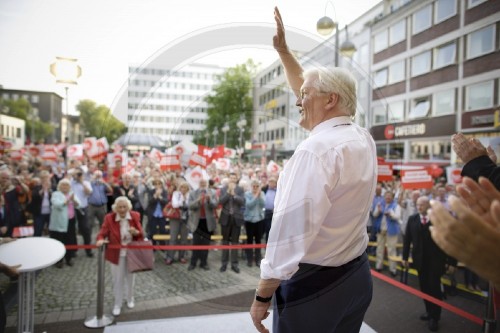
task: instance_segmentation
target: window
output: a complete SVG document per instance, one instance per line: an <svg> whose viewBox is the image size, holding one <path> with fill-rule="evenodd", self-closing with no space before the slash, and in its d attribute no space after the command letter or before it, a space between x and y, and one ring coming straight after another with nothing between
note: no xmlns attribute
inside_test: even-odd
<svg viewBox="0 0 500 333"><path fill-rule="evenodd" d="M451 17L456 15L457 11L456 0L437 0L435 4L435 23L438 23L443 21Z"/></svg>
<svg viewBox="0 0 500 333"><path fill-rule="evenodd" d="M455 113L455 89L446 90L441 92L435 93L433 96L433 115L436 116L451 114Z"/></svg>
<svg viewBox="0 0 500 333"><path fill-rule="evenodd" d="M21 128L16 128L16 138L21 138Z"/></svg>
<svg viewBox="0 0 500 333"><path fill-rule="evenodd" d="M402 61L396 62L390 65L389 68L389 76L388 80L390 84L402 81L405 79L405 62L403 59Z"/></svg>
<svg viewBox="0 0 500 333"><path fill-rule="evenodd" d="M385 124L387 121L386 111L386 107L384 106L375 106L377 107L373 107L373 121L374 125L381 124Z"/></svg>
<svg viewBox="0 0 500 333"><path fill-rule="evenodd" d="M413 34L417 34L431 27L432 21L432 5L428 5L417 12L413 14Z"/></svg>
<svg viewBox="0 0 500 333"><path fill-rule="evenodd" d="M389 28L389 45L394 45L404 40L405 40L406 36L406 21L407 20L403 19Z"/></svg>
<svg viewBox="0 0 500 333"><path fill-rule="evenodd" d="M400 159L404 157L404 143L402 142L396 142L394 143L389 143L389 154L388 158L391 159Z"/></svg>
<svg viewBox="0 0 500 333"><path fill-rule="evenodd" d="M425 99L420 99L415 101L415 105L412 109L409 114L409 119L412 120L425 117L428 115L430 108L430 102L428 98L423 98Z"/></svg>
<svg viewBox="0 0 500 333"><path fill-rule="evenodd" d="M382 87L386 85L387 83L387 77L388 73L387 68L383 68L385 69L380 70L375 73L374 82L375 86L378 87Z"/></svg>
<svg viewBox="0 0 500 333"><path fill-rule="evenodd" d="M405 105L404 101L398 101L396 102L390 103L388 109L388 122L391 123L396 122L400 122L404 121L405 117L405 112L404 105Z"/></svg>
<svg viewBox="0 0 500 333"><path fill-rule="evenodd" d="M468 7L469 9L474 7L478 5L487 1L488 0L468 0Z"/></svg>
<svg viewBox="0 0 500 333"><path fill-rule="evenodd" d="M490 108L493 106L493 88L494 86L493 81L486 81L488 82L483 82L466 87L466 110L469 111L474 110L478 110Z"/></svg>
<svg viewBox="0 0 500 333"><path fill-rule="evenodd" d="M412 74L411 72L412 78L416 76L421 75L430 71L431 63L431 54L430 50L420 54L413 57L412 60Z"/></svg>
<svg viewBox="0 0 500 333"><path fill-rule="evenodd" d="M449 44L442 46L436 48L434 54L434 60L433 65L434 69L436 69L450 65L455 63L456 61L456 43L454 42Z"/></svg>
<svg viewBox="0 0 500 333"><path fill-rule="evenodd" d="M484 28L471 33L467 37L467 59L471 59L482 55L494 51L495 45L495 25L491 25Z"/></svg>
<svg viewBox="0 0 500 333"><path fill-rule="evenodd" d="M374 40L374 53L376 53L385 49L388 47L388 31L386 30L383 31L375 35Z"/></svg>

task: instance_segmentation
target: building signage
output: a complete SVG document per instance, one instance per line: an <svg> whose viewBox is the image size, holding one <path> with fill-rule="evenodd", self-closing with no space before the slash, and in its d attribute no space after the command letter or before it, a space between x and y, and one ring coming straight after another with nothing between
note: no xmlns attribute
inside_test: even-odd
<svg viewBox="0 0 500 333"><path fill-rule="evenodd" d="M426 127L425 123L419 123L415 124L398 126L391 125L387 125L384 130L384 134L385 138L389 140L394 138L398 138L410 136L415 136L424 135L426 132Z"/></svg>
<svg viewBox="0 0 500 333"><path fill-rule="evenodd" d="M420 138L442 136L447 136L456 133L456 115L450 115L446 116L442 116L429 119L421 119L405 123L399 123L374 126L369 130L376 141L383 140L401 140L415 138Z"/></svg>
<svg viewBox="0 0 500 333"><path fill-rule="evenodd" d="M488 115L471 116L471 124L472 126L481 125L490 124L494 123L494 115L492 114Z"/></svg>

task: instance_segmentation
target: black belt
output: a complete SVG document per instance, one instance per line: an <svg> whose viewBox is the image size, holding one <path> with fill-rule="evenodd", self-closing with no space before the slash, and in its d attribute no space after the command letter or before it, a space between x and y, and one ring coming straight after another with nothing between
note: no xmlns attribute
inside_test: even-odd
<svg viewBox="0 0 500 333"><path fill-rule="evenodd" d="M297 273L303 272L320 271L328 271L333 272L337 270L342 271L344 271L364 258L367 258L366 253L363 253L363 254L356 258L340 266L322 266L313 264L305 263L299 263L299 270Z"/></svg>

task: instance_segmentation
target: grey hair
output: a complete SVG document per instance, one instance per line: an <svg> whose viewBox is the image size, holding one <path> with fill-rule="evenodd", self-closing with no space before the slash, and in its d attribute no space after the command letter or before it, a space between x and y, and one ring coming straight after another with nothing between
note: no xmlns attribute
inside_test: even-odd
<svg viewBox="0 0 500 333"><path fill-rule="evenodd" d="M117 203L121 202L122 201L126 203L129 211L132 210L132 204L130 200L125 196L121 196L116 198L112 207L113 212L116 212L116 207Z"/></svg>
<svg viewBox="0 0 500 333"><path fill-rule="evenodd" d="M64 178L60 180L57 186L57 190L60 191L60 189L61 185L66 184L70 186L71 186L71 182L68 179Z"/></svg>
<svg viewBox="0 0 500 333"><path fill-rule="evenodd" d="M320 67L322 66L306 70L303 74L304 79L315 75L317 78L314 83L314 87L321 93L334 93L338 94L339 102L342 111L348 116L355 117L357 103L356 98L357 82L353 74L344 68L334 67Z"/></svg>

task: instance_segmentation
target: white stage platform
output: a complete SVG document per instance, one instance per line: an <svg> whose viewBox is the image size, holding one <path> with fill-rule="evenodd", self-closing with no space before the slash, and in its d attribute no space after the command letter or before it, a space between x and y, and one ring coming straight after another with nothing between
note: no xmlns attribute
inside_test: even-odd
<svg viewBox="0 0 500 333"><path fill-rule="evenodd" d="M248 312L236 313L216 315L185 317L156 320L125 322L120 322L119 316L116 320L117 324L109 326L104 329L103 333L156 333L173 332L177 333L188 332L219 333L232 333L236 332L241 333L253 333L257 332L254 327ZM360 333L377 333L363 322ZM264 324L268 329L272 329L272 312L269 317L265 320Z"/></svg>

